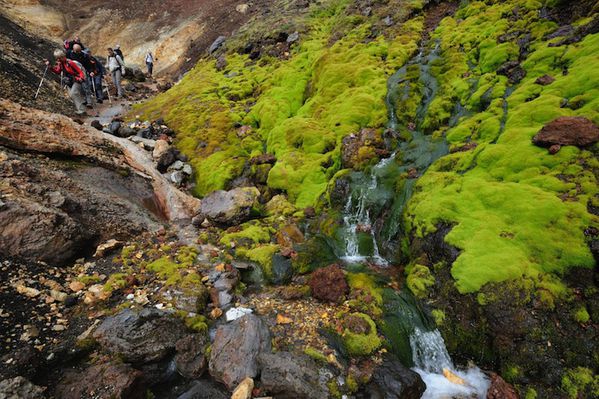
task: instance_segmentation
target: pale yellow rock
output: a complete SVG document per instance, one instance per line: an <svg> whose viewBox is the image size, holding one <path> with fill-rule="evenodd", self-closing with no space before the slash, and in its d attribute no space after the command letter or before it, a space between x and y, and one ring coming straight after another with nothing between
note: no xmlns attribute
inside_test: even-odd
<svg viewBox="0 0 599 399"><path fill-rule="evenodd" d="M103 256L110 251L115 249L121 246L123 244L119 241L114 239L111 239L106 242L98 246L94 255L96 257L101 257Z"/></svg>
<svg viewBox="0 0 599 399"><path fill-rule="evenodd" d="M458 376L447 368L443 368L443 375L444 375L446 379L455 384L462 385L466 385L466 383L462 378Z"/></svg>
<svg viewBox="0 0 599 399"><path fill-rule="evenodd" d="M61 291L55 290L51 290L50 292L50 296L57 301L62 302L64 302L67 298L67 294Z"/></svg>
<svg viewBox="0 0 599 399"><path fill-rule="evenodd" d="M252 391L254 387L254 382L252 378L247 377L241 382L233 392L231 399L251 399Z"/></svg>
<svg viewBox="0 0 599 399"><path fill-rule="evenodd" d="M15 287L18 293L26 296L31 298L36 297L40 294L40 291L36 289L31 287L27 287L21 284L19 284Z"/></svg>
<svg viewBox="0 0 599 399"><path fill-rule="evenodd" d="M85 286L82 282L78 281L72 281L69 285L69 289L74 292L78 292L82 290Z"/></svg>
<svg viewBox="0 0 599 399"><path fill-rule="evenodd" d="M166 140L158 139L160 140L156 140L155 146L152 155L154 159L154 160L158 160L169 148L169 144Z"/></svg>

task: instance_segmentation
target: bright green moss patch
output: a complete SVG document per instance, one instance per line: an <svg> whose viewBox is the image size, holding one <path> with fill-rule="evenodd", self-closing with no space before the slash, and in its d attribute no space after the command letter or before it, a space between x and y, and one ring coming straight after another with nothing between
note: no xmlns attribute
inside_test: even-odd
<svg viewBox="0 0 599 399"><path fill-rule="evenodd" d="M593 373L593 371L587 368L579 367L575 369L568 370L562 378L561 388L567 395L567 397L572 399L584 397L599 397L599 376Z"/></svg>
<svg viewBox="0 0 599 399"><path fill-rule="evenodd" d="M369 355L379 348L382 342L378 336L376 326L374 322L368 315L361 313L352 313L345 316L343 323L344 329L341 335L343 342L348 353L353 356L364 356Z"/></svg>
<svg viewBox="0 0 599 399"><path fill-rule="evenodd" d="M279 251L279 246L275 244L267 244L263 245L260 245L250 249L242 248L238 248L236 252L237 255L257 263L261 266L264 276L269 280L273 277L272 272L272 258L275 253Z"/></svg>
<svg viewBox="0 0 599 399"><path fill-rule="evenodd" d="M583 324L587 323L590 319L590 316L586 308L587 307L581 306L575 311L574 315L574 319L579 323Z"/></svg>
<svg viewBox="0 0 599 399"><path fill-rule="evenodd" d="M317 361L323 364L328 364L328 361L326 356L321 352L314 348L309 346L304 349L304 353L308 356Z"/></svg>
<svg viewBox="0 0 599 399"><path fill-rule="evenodd" d="M190 247L181 247L176 254L174 259L169 256L164 256L151 262L146 265L146 269L157 274L158 277L165 280L165 285L170 285L193 286L201 283L201 277L196 271L192 269L193 263L197 257L197 253L195 249Z"/></svg>
<svg viewBox="0 0 599 399"><path fill-rule="evenodd" d="M548 276L559 276L572 267L593 267L594 260L584 237L584 229L599 222L586 209L587 202L598 193L596 179L585 159L592 158L590 152L567 146L554 156L533 145L530 140L545 124L562 115L582 115L599 124L599 74L591 69L599 49L599 35L589 35L578 44L549 48L542 38L556 26L538 18L539 3L532 2L523 7L520 21L510 21L509 14L518 1L489 3L472 2L460 9L455 17L443 20L434 35L441 43L442 57L451 59L461 71L470 64L470 73L466 76L452 75L440 78L439 96L457 97L469 111L446 136L455 148L474 140L479 146L468 151L451 154L439 160L418 180L414 194L407 208L408 229L422 236L434 231L441 221L455 225L444 240L462 251L452 266L452 275L460 292L477 292L485 283L519 279L526 275L534 280L541 301L550 308L567 295L567 289L559 280ZM528 57L521 65L528 73L519 85L506 92L507 78L495 74L495 67L507 59L514 59L513 39L500 45L497 41L500 36L524 27L530 30L533 36ZM557 80L549 86L537 85L534 80L544 74L553 75ZM571 101L584 97L573 108L563 107L564 98ZM453 87L473 87L471 92L461 91L455 96ZM418 288L417 282L430 281L413 278L412 285ZM568 75L561 74L564 67L568 67Z"/></svg>
<svg viewBox="0 0 599 399"><path fill-rule="evenodd" d="M241 231L224 234L220 240L220 243L230 247L232 242L237 246L247 244L257 244L270 242L271 237L271 233L274 233L274 229L254 223L249 223L244 225Z"/></svg>
<svg viewBox="0 0 599 399"><path fill-rule="evenodd" d="M408 287L416 297L421 298L425 297L429 288L434 285L434 278L429 268L426 266L418 264L414 264L409 266L406 270L407 276L406 283Z"/></svg>

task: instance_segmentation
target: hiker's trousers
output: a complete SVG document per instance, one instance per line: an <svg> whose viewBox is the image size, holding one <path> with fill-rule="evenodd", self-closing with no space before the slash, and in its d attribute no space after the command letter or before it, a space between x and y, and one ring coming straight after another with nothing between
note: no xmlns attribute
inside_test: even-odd
<svg viewBox="0 0 599 399"><path fill-rule="evenodd" d="M121 85L121 79L122 75L120 69L118 69L112 72L111 73L113 82L117 90L117 96L118 98L122 97L123 93Z"/></svg>
<svg viewBox="0 0 599 399"><path fill-rule="evenodd" d="M85 112L84 105L84 100L82 90L82 84L78 82L74 82L71 87L69 91L69 95L73 102L74 102L77 113L81 113Z"/></svg>

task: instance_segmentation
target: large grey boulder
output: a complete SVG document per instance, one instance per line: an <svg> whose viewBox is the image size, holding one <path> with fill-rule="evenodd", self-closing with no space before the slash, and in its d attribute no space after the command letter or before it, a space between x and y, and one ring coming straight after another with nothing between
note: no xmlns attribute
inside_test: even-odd
<svg viewBox="0 0 599 399"><path fill-rule="evenodd" d="M371 381L368 386L367 389L371 399L419 399L426 389L426 385L418 374L402 365L398 359L392 356L387 356L383 359L383 363L374 371Z"/></svg>
<svg viewBox="0 0 599 399"><path fill-rule="evenodd" d="M320 380L319 375L318 368L314 361L305 355L298 355L288 352L279 352L275 353L266 353L259 356L259 363L261 367L261 387L276 398L287 399L301 398L322 399L328 398L328 390L325 384Z"/></svg>
<svg viewBox="0 0 599 399"><path fill-rule="evenodd" d="M140 363L146 363L158 361L173 353L175 349L176 342L187 334L186 328L182 320L168 313L154 309L144 309L139 313L127 309L114 316L106 318L96 330L93 336L107 352L120 356L125 362Z"/></svg>
<svg viewBox="0 0 599 399"><path fill-rule="evenodd" d="M200 210L200 216L207 219L211 222L224 225L237 225L249 219L252 208L258 205L258 198L260 193L256 187L241 187L227 191L219 190L211 193L202 199Z"/></svg>
<svg viewBox="0 0 599 399"><path fill-rule="evenodd" d="M248 314L228 324L222 325L217 329L212 346L209 364L209 370L214 379L225 384L231 392L246 377L255 378L259 373L258 356L262 353L269 353L271 349L271 336L266 324L258 317L252 314Z"/></svg>

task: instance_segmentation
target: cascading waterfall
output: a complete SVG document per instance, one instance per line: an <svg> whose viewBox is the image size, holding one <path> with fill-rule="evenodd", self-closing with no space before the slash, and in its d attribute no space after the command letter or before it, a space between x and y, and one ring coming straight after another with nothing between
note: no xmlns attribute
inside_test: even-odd
<svg viewBox="0 0 599 399"><path fill-rule="evenodd" d="M415 365L413 369L420 375L427 387L422 399L454 398L485 398L490 382L484 373L478 368L473 366L464 371L456 369L452 362L440 332L436 329L432 331L422 331L416 327L410 338L410 344Z"/></svg>
<svg viewBox="0 0 599 399"><path fill-rule="evenodd" d="M409 138L401 142L393 154L372 167L369 173L355 172L351 175L352 189L345 206L343 215L345 248L341 258L349 263L369 262L383 267L390 264L381 254L379 245L382 237L388 241L397 235L401 227L401 216L412 192L416 179L404 179L400 187L396 185L398 177L414 169L419 176L436 160L448 152L448 147L444 139L435 139L421 130L429 107L437 92L438 85L430 70L433 62L440 56L438 42L426 55L423 49L410 61L388 79L387 103L389 120L387 127L395 132L399 125L396 111L398 102L406 100L410 93L410 82L406 75L410 66L419 66L422 99L416 112L415 127L408 130ZM423 398L428 399L448 397L457 398L484 398L490 383L484 374L476 367L471 367L467 370L456 369L449 355L440 332L436 329L430 328L424 317L403 299L397 296L385 305L391 313L389 319L395 319L397 331L386 331L386 335L398 335L390 338L402 345L400 336L409 337L409 344L412 354L413 370L419 373L427 386ZM458 103L450 124L454 124L466 110ZM376 219L385 214L383 223L375 227Z"/></svg>

